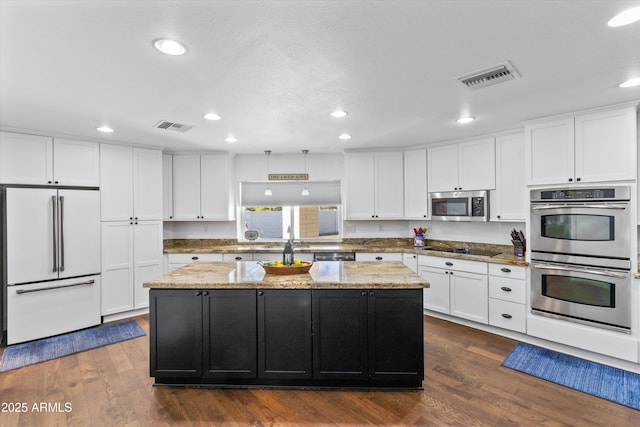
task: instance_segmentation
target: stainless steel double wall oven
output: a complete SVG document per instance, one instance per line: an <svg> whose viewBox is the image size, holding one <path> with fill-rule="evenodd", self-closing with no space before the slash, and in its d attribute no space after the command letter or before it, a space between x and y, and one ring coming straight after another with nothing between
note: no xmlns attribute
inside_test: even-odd
<svg viewBox="0 0 640 427"><path fill-rule="evenodd" d="M567 188L540 189L531 191L531 307L533 313L630 333L631 321L631 226L630 199L631 191L629 186L608 186L596 188Z"/></svg>

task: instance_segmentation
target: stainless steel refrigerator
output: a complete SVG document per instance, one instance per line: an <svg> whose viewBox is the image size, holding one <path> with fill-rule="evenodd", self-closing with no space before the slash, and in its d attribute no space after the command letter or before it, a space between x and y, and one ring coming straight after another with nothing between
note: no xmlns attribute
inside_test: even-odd
<svg viewBox="0 0 640 427"><path fill-rule="evenodd" d="M7 340L8 345L55 335L96 325L101 322L100 303L100 197L98 189L88 189L17 187L1 187L0 194L3 203L2 246L2 272Z"/></svg>

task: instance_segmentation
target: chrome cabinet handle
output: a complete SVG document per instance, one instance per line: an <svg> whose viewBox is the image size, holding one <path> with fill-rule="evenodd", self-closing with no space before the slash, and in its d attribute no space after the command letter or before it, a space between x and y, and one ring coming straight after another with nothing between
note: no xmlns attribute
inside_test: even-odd
<svg viewBox="0 0 640 427"><path fill-rule="evenodd" d="M26 289L28 290L21 289L16 291L16 294L21 294L37 292L64 288L80 286L85 285L91 285L95 283L95 280L89 280L87 281L71 284L59 286L54 286L37 289Z"/></svg>
<svg viewBox="0 0 640 427"><path fill-rule="evenodd" d="M64 196L59 196L59 226L60 248L60 262L59 271L62 272L65 270L65 262L64 257L65 259L64 240Z"/></svg>
<svg viewBox="0 0 640 427"><path fill-rule="evenodd" d="M58 272L57 259L57 235L56 231L57 215L57 196L52 195L52 230L53 252L53 265L52 272Z"/></svg>

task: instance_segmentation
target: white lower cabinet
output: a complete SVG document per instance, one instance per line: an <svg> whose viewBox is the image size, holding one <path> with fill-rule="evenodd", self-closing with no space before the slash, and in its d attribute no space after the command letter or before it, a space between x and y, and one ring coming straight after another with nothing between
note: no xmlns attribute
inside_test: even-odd
<svg viewBox="0 0 640 427"><path fill-rule="evenodd" d="M418 274L430 283L430 287L424 290L424 308L430 310L447 314L481 323L488 323L488 281L487 274L488 270L487 263L451 258L427 256L420 255L418 259Z"/></svg>
<svg viewBox="0 0 640 427"><path fill-rule="evenodd" d="M361 252L363 253L358 252L356 255L356 261L396 261L403 262L402 253L385 253L371 252L373 253Z"/></svg>
<svg viewBox="0 0 640 427"><path fill-rule="evenodd" d="M163 230L162 221L116 221L102 223L102 294L101 311L103 316L139 309L147 308L149 304L148 290L142 286L144 282L162 274L162 234Z"/></svg>
<svg viewBox="0 0 640 427"><path fill-rule="evenodd" d="M417 273L418 271L418 256L417 254L407 253L403 253L402 256L402 262L414 272Z"/></svg>
<svg viewBox="0 0 640 427"><path fill-rule="evenodd" d="M168 254L168 272L187 265L194 262L202 261L206 261L219 262L223 261L223 255L216 253L178 253L174 254Z"/></svg>
<svg viewBox="0 0 640 427"><path fill-rule="evenodd" d="M507 266L495 264L489 264L489 324L495 326L523 333L526 333L526 271L525 267L517 266Z"/></svg>
<svg viewBox="0 0 640 427"><path fill-rule="evenodd" d="M222 261L225 262L250 261L253 261L255 254L249 253L222 253ZM279 256L275 254L275 258L274 258L274 254L272 254L270 259L275 259Z"/></svg>

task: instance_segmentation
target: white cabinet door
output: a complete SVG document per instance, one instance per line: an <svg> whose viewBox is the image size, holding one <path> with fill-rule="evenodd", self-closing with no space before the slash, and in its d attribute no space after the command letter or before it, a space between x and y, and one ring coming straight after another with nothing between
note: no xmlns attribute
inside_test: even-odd
<svg viewBox="0 0 640 427"><path fill-rule="evenodd" d="M426 149L404 151L404 218L426 219L428 216L428 199L427 176L427 158Z"/></svg>
<svg viewBox="0 0 640 427"><path fill-rule="evenodd" d="M348 153L345 160L346 168L346 219L373 219L375 214L374 198L375 188L374 179L375 174L374 161L374 153L367 152L367 153Z"/></svg>
<svg viewBox="0 0 640 427"><path fill-rule="evenodd" d="M133 287L134 309L145 308L149 306L149 289L143 287L143 283L152 279L162 274L162 231L163 233L162 221L140 221L134 224L134 278Z"/></svg>
<svg viewBox="0 0 640 427"><path fill-rule="evenodd" d="M491 200L490 209L492 221L525 221L528 202L524 172L525 164L525 143L524 132L512 135L496 137L496 191L491 194L495 197Z"/></svg>
<svg viewBox="0 0 640 427"><path fill-rule="evenodd" d="M459 143L458 190L468 191L483 190L490 190L495 188L495 147L494 138L487 138L479 140Z"/></svg>
<svg viewBox="0 0 640 427"><path fill-rule="evenodd" d="M413 271L416 273L418 272L418 255L409 253L403 253L402 256L402 262Z"/></svg>
<svg viewBox="0 0 640 427"><path fill-rule="evenodd" d="M233 206L230 205L230 160L228 156L224 155L202 155L200 159L200 215L201 219L210 220L229 220L233 218Z"/></svg>
<svg viewBox="0 0 640 427"><path fill-rule="evenodd" d="M488 279L486 275L455 271L449 273L450 282L451 302L450 311L451 315L482 323L488 323Z"/></svg>
<svg viewBox="0 0 640 427"><path fill-rule="evenodd" d="M449 275L447 270L421 266L418 266L418 274L430 284L430 288L425 288L423 292L424 297L423 304L424 308L430 310L447 314L450 312L450 296Z"/></svg>
<svg viewBox="0 0 640 427"><path fill-rule="evenodd" d="M575 116L575 180L583 182L595 182L625 180L631 180L636 179L637 124L635 107Z"/></svg>
<svg viewBox="0 0 640 427"><path fill-rule="evenodd" d="M53 148L53 170L54 182L59 185L72 186L98 187L100 183L100 148L99 144L87 142L55 138Z"/></svg>
<svg viewBox="0 0 640 427"><path fill-rule="evenodd" d="M132 147L104 144L100 144L100 159L101 217L103 221L120 221L133 219L134 208L133 203L133 159L132 155L133 151Z"/></svg>
<svg viewBox="0 0 640 427"><path fill-rule="evenodd" d="M404 215L404 200L403 191L404 185L403 156L403 152L379 152L375 154L375 193L374 197L375 203L375 212L376 218L402 218Z"/></svg>
<svg viewBox="0 0 640 427"><path fill-rule="evenodd" d="M357 252L356 255L356 261L389 261L402 262L402 253L394 253L372 252L369 253L365 252Z"/></svg>
<svg viewBox="0 0 640 427"><path fill-rule="evenodd" d="M526 166L526 181L528 185L551 184L559 184L573 182L574 172L574 124L573 117L545 122L525 125L525 149L527 161Z"/></svg>
<svg viewBox="0 0 640 427"><path fill-rule="evenodd" d="M173 155L173 207L174 219L189 220L196 220L200 218L200 155Z"/></svg>
<svg viewBox="0 0 640 427"><path fill-rule="evenodd" d="M162 274L162 221L115 221L102 223L102 315L108 315L148 307L148 289L142 287L144 282Z"/></svg>
<svg viewBox="0 0 640 427"><path fill-rule="evenodd" d="M53 184L53 139L48 137L0 131L0 183L7 184L19 184L42 185Z"/></svg>
<svg viewBox="0 0 640 427"><path fill-rule="evenodd" d="M160 150L134 148L133 153L133 187L134 219L141 220L158 220L162 219L162 154Z"/></svg>
<svg viewBox="0 0 640 427"><path fill-rule="evenodd" d="M458 144L454 144L437 147L428 148L428 187L430 192L439 192L454 191L458 189Z"/></svg>
<svg viewBox="0 0 640 427"><path fill-rule="evenodd" d="M132 285L134 281L134 229L130 221L119 221L115 222L102 222L102 299L101 306L102 316L132 310L134 306L134 295L132 289Z"/></svg>
<svg viewBox="0 0 640 427"><path fill-rule="evenodd" d="M163 215L163 219L168 220L173 219L173 156L169 154L162 154L162 193Z"/></svg>

